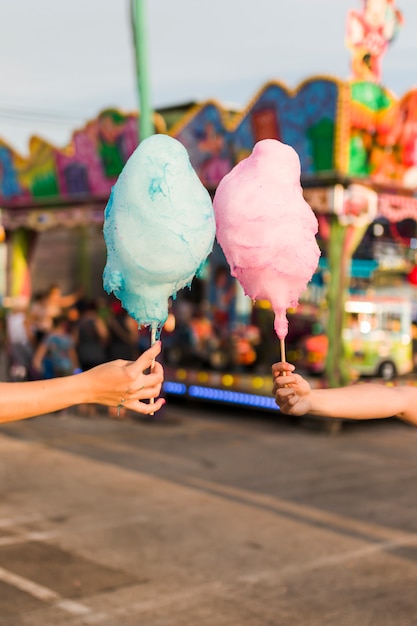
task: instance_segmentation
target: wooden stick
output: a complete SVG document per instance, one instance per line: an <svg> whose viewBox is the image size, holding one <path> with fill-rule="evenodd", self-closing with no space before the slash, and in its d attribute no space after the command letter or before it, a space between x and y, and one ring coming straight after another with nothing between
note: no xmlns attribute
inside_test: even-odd
<svg viewBox="0 0 417 626"><path fill-rule="evenodd" d="M285 339L283 338L281 339L280 340L280 344L281 358L281 362L286 362L285 342ZM282 375L286 376L286 372L283 372Z"/></svg>
<svg viewBox="0 0 417 626"><path fill-rule="evenodd" d="M151 347L155 344L156 340L156 333L157 329L156 325L153 324L151 330ZM155 364L155 359L153 359L151 363L150 370L151 374L153 372ZM154 398L150 398L150 404L154 404L155 403L155 399ZM152 412L151 415L154 415L154 412Z"/></svg>

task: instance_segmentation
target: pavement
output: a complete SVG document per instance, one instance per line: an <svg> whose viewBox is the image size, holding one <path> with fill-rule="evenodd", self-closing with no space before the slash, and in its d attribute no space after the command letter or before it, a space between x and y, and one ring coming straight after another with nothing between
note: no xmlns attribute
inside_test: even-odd
<svg viewBox="0 0 417 626"><path fill-rule="evenodd" d="M73 410L0 426L0 626L80 626L91 623L106 626L415 626L417 622L417 430L393 419L347 424L336 434L309 419L296 422L282 416L170 402L163 416L149 420L130 417L124 421L110 419L102 409L89 418Z"/></svg>

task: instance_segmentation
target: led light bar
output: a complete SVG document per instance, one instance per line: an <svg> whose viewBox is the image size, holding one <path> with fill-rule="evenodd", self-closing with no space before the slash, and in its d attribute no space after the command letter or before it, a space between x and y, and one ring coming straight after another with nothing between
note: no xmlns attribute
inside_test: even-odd
<svg viewBox="0 0 417 626"><path fill-rule="evenodd" d="M167 394L180 395L185 395L187 391L187 388L185 384L176 382L168 381L167 381L163 383L163 389Z"/></svg>
<svg viewBox="0 0 417 626"><path fill-rule="evenodd" d="M191 398L243 406L254 407L271 410L279 410L279 406L275 403L275 399L270 396L265 396L221 389L196 385L190 385L187 390L186 384L168 381L163 384L163 389L167 394L180 395L187 395Z"/></svg>

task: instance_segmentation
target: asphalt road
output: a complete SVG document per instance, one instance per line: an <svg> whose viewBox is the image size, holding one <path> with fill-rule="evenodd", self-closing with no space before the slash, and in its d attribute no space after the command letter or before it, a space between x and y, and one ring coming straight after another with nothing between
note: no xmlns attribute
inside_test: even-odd
<svg viewBox="0 0 417 626"><path fill-rule="evenodd" d="M301 424L276 416L209 410L193 405L170 404L163 417L150 422L132 418L122 421L109 419L102 411L89 418L72 411L1 426L0 431L0 626L81 626L88 623L106 626L413 626L417 625L417 430L394 420L349 424L333 436L309 422Z"/></svg>

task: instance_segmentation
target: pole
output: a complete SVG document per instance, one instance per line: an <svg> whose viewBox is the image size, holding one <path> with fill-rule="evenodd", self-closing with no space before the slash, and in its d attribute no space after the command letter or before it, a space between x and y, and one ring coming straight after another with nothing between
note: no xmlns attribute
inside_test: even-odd
<svg viewBox="0 0 417 626"><path fill-rule="evenodd" d="M154 134L154 128L152 110L150 99L149 76L148 71L147 48L145 18L145 0L131 0L131 14L134 44L138 94L139 106L139 120L138 124L139 140L140 141Z"/></svg>

